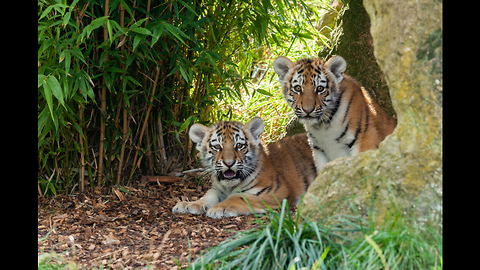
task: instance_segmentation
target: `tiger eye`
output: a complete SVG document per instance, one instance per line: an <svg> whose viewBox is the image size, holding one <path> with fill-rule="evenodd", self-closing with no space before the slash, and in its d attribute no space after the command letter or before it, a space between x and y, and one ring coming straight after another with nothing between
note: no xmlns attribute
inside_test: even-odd
<svg viewBox="0 0 480 270"><path fill-rule="evenodd" d="M326 89L325 88L324 86L317 86L317 91L319 94L324 93Z"/></svg>

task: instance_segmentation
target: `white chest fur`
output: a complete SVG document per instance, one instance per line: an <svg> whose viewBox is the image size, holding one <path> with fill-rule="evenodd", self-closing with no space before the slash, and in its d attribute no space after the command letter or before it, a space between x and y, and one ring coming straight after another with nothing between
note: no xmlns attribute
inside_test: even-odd
<svg viewBox="0 0 480 270"><path fill-rule="evenodd" d="M355 134L347 128L348 122L345 118L346 106L345 102L341 102L337 112L330 123L322 123L311 125L305 124L306 129L311 147L313 151L317 172L319 173L325 164L337 158L342 157L350 156L358 154L358 146L351 143L355 141Z"/></svg>

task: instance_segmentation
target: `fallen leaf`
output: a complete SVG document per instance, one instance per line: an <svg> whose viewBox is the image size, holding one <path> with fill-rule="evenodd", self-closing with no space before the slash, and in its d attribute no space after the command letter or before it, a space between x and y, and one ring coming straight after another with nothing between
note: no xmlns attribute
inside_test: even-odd
<svg viewBox="0 0 480 270"><path fill-rule="evenodd" d="M104 221L110 221L113 219L103 214L99 214L100 219Z"/></svg>
<svg viewBox="0 0 480 270"><path fill-rule="evenodd" d="M118 244L121 242L114 236L112 232L110 232L109 235L108 235L106 240L102 242L106 245L117 244Z"/></svg>
<svg viewBox="0 0 480 270"><path fill-rule="evenodd" d="M119 199L121 201L122 201L124 197L123 198L123 193L120 191L114 188L112 188L112 189Z"/></svg>
<svg viewBox="0 0 480 270"><path fill-rule="evenodd" d="M126 257L128 254L129 253L128 248L127 248L123 250L122 253L122 257Z"/></svg>
<svg viewBox="0 0 480 270"><path fill-rule="evenodd" d="M52 219L54 220L59 219L63 219L68 217L68 214L66 213L64 214L58 215L53 217Z"/></svg>

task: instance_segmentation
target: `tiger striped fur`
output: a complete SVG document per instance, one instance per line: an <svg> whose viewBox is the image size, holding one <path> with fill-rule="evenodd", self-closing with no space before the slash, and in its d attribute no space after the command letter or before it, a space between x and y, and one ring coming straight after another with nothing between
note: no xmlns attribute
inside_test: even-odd
<svg viewBox="0 0 480 270"><path fill-rule="evenodd" d="M197 123L190 128L189 135L192 141L196 143L203 168L211 174L212 186L203 197L196 201L190 202L178 202L172 210L173 213L184 213L199 214L204 213L211 218L220 218L248 214L252 213L251 209L243 199L242 194L257 214L265 212L265 204L274 209L278 208L278 203L284 199L297 204L304 193L317 175L312 153L310 149L306 133L297 134L263 146L259 138L265 126L261 118L255 117L244 125L240 122L226 121L221 121L207 127Z"/></svg>
<svg viewBox="0 0 480 270"><path fill-rule="evenodd" d="M370 96L362 85L353 78L345 74L346 62L341 56L333 56L326 63L319 58L307 59L300 59L294 63L285 57L281 56L275 60L273 65L282 86L282 92L287 102L293 109L300 122L304 124L313 150L317 170L319 173L326 163L340 157L352 156L370 149L378 148L380 142L384 140L386 136L392 133L396 125L396 119L387 114Z"/></svg>

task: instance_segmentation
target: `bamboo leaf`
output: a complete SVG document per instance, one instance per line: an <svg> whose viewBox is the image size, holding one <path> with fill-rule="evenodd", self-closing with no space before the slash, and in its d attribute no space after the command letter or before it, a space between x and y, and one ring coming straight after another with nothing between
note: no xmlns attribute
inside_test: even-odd
<svg viewBox="0 0 480 270"><path fill-rule="evenodd" d="M49 182L49 187L53 194L56 196L56 190L54 184L51 182Z"/></svg>
<svg viewBox="0 0 480 270"><path fill-rule="evenodd" d="M137 55L135 54L130 54L130 55L127 60L126 63L126 69L128 69L131 63L136 59Z"/></svg>
<svg viewBox="0 0 480 270"><path fill-rule="evenodd" d="M63 98L64 98L62 89L58 81L55 76L51 75L46 79L46 84L53 94L62 105L64 105L64 102Z"/></svg>
<svg viewBox="0 0 480 270"><path fill-rule="evenodd" d="M133 44L133 50L134 52L137 46L138 46L140 42L143 38L144 37L140 34L139 34L135 35L135 36Z"/></svg>
<svg viewBox="0 0 480 270"><path fill-rule="evenodd" d="M108 19L108 16L102 16L104 17L100 17L92 21L89 26L93 27L92 28L92 30L94 30L98 28L106 23Z"/></svg>
<svg viewBox="0 0 480 270"><path fill-rule="evenodd" d="M186 119L186 120L181 126L179 130L179 133L183 132L190 124L191 123L196 120L197 120L199 119L195 116L191 116Z"/></svg>
<svg viewBox="0 0 480 270"><path fill-rule="evenodd" d="M158 41L160 37L163 33L164 26L162 25L164 24L158 24L153 31L152 37L153 36L152 40L151 45L150 47L152 48L154 44Z"/></svg>
<svg viewBox="0 0 480 270"><path fill-rule="evenodd" d="M109 74L105 73L104 76L105 81L106 85L109 90L113 90L113 82L112 78Z"/></svg>
<svg viewBox="0 0 480 270"><path fill-rule="evenodd" d="M70 50L63 51L65 52L65 73L68 74L70 69L71 63L71 55L69 51Z"/></svg>
<svg viewBox="0 0 480 270"><path fill-rule="evenodd" d="M193 9L187 4L181 0L178 0L182 5L193 13L197 16L199 16L195 11L194 9Z"/></svg>
<svg viewBox="0 0 480 270"><path fill-rule="evenodd" d="M82 61L85 65L87 64L82 53L80 49L76 47L73 47L72 50L66 50L68 51L74 55L76 57Z"/></svg>
<svg viewBox="0 0 480 270"><path fill-rule="evenodd" d="M176 38L180 41L187 46L188 46L185 42L181 36L183 36L188 39L191 39L187 36L180 30L176 27L168 23L164 23L164 27Z"/></svg>
<svg viewBox="0 0 480 270"><path fill-rule="evenodd" d="M269 92L263 89L256 89L256 91L264 95L268 96L272 96L274 95Z"/></svg>
<svg viewBox="0 0 480 270"><path fill-rule="evenodd" d="M133 32L146 35L152 36L152 32L145 28L139 27L135 27L137 28L131 28L130 31Z"/></svg>
<svg viewBox="0 0 480 270"><path fill-rule="evenodd" d="M44 84L44 80L45 76L40 74L38 76L38 88Z"/></svg>
<svg viewBox="0 0 480 270"><path fill-rule="evenodd" d="M52 127L48 128L47 123L48 118L49 114L49 108L48 110L46 106L38 116L38 120L37 125L38 123L37 131L37 135L39 139L41 139L40 137L44 132L43 136L45 136L46 132L47 132L52 129L50 128ZM49 129L46 131L45 133L45 129Z"/></svg>
<svg viewBox="0 0 480 270"><path fill-rule="evenodd" d="M53 119L54 118L53 109L52 91L51 90L47 83L44 83L43 86L43 90L44 96L48 106L50 113Z"/></svg>
<svg viewBox="0 0 480 270"><path fill-rule="evenodd" d="M74 0L70 6L69 7L71 11L76 5L79 1L80 0Z"/></svg>
<svg viewBox="0 0 480 270"><path fill-rule="evenodd" d="M107 27L109 38L110 44L114 43L113 42L112 26L111 20L108 20L107 23Z"/></svg>
<svg viewBox="0 0 480 270"><path fill-rule="evenodd" d="M78 36L77 41L78 42L83 40L85 36L88 38L93 30L97 29L98 28L107 22L108 18L108 16L103 16L92 21L89 25L85 27L81 34L81 35Z"/></svg>
<svg viewBox="0 0 480 270"><path fill-rule="evenodd" d="M47 16L48 13L52 10L54 6L52 5L50 6L48 6L43 12L39 19L39 21L46 16Z"/></svg>
<svg viewBox="0 0 480 270"><path fill-rule="evenodd" d="M82 138L84 138L84 134L81 128L78 124L79 123L74 123L74 128L78 131Z"/></svg>
<svg viewBox="0 0 480 270"><path fill-rule="evenodd" d="M115 67L107 67L106 66L105 71L109 72L120 73L126 73L126 71L122 69Z"/></svg>
<svg viewBox="0 0 480 270"><path fill-rule="evenodd" d="M182 66L178 66L180 67L179 69L182 76L188 84L190 82L190 78Z"/></svg>
<svg viewBox="0 0 480 270"><path fill-rule="evenodd" d="M69 21L71 16L71 12L70 11L66 13L63 19L63 23L62 24L64 27L65 28Z"/></svg>
<svg viewBox="0 0 480 270"><path fill-rule="evenodd" d="M126 76L125 79L129 79L128 80L133 82L134 83L139 86L142 86L142 84L140 84L137 80L130 76Z"/></svg>

